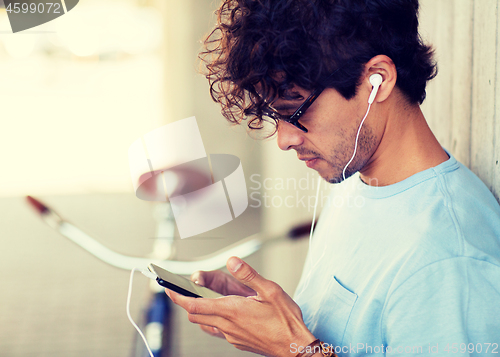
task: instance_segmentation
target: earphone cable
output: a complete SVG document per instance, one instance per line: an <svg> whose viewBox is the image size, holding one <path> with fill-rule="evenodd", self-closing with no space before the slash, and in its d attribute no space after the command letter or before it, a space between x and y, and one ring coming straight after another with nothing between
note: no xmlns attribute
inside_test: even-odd
<svg viewBox="0 0 500 357"><path fill-rule="evenodd" d="M141 271L141 270L137 268L133 268L135 269L132 269L129 282L129 286L126 306L127 316L129 320L138 332L142 338L151 357L155 357L154 356L144 335L141 330L131 317L130 310L130 304L132 291L133 279L134 273L137 271Z"/></svg>
<svg viewBox="0 0 500 357"><path fill-rule="evenodd" d="M304 285L300 292L296 293L295 299L297 299L308 287L311 274L316 266L323 258L325 253L325 249L323 249L323 252L320 258L319 258L312 267L312 238L315 224L317 207L319 199L320 186L321 180L321 175L318 178L318 184L316 196L316 200L313 213L313 219L311 225L310 235L309 240L309 248L307 260L309 260L309 271L305 279Z"/></svg>
<svg viewBox="0 0 500 357"><path fill-rule="evenodd" d="M313 217L312 221L311 226L309 241L309 252L311 252L312 240L313 233L316 219L317 208L318 204L319 196L321 181L321 176L318 177L317 186L317 190L315 204L313 212ZM309 260L310 266L311 268L311 260Z"/></svg>
<svg viewBox="0 0 500 357"><path fill-rule="evenodd" d="M343 170L343 179L345 182L345 172L347 168L351 163L354 159L357 151L358 141L361 129L363 125L363 124L367 117L370 111L371 105L372 105L370 102L366 113L358 129L356 137L355 144L354 152L350 160L346 165Z"/></svg>

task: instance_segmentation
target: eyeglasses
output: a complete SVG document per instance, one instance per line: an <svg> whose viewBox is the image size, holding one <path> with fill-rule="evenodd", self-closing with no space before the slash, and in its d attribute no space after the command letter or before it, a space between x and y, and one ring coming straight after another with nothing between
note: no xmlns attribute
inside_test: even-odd
<svg viewBox="0 0 500 357"><path fill-rule="evenodd" d="M306 133L308 132L307 128L298 122L300 118L304 115L307 110L321 94L324 91L325 87L323 86L313 91L313 92L299 107L292 115L284 115L280 114L277 110L269 106L263 112L263 116L268 116L273 119L277 121L282 120L291 124ZM339 71L341 67L339 67L328 76L325 81L326 82L331 78Z"/></svg>
<svg viewBox="0 0 500 357"><path fill-rule="evenodd" d="M292 115L283 115L279 113L273 108L269 106L264 112L264 116L268 116L275 120L281 120L289 123L306 133L309 131L303 125L299 123L299 120L304 114L307 110L314 102L320 95L323 92L324 88L319 88L314 91L299 107Z"/></svg>

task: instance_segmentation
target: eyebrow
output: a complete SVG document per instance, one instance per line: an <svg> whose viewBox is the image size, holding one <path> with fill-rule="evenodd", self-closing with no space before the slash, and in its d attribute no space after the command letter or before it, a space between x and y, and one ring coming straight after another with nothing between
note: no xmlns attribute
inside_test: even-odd
<svg viewBox="0 0 500 357"><path fill-rule="evenodd" d="M292 103L286 102L288 103L277 104L279 105L273 105L272 108L278 111L294 110L297 109L300 104L300 102L298 103Z"/></svg>
<svg viewBox="0 0 500 357"><path fill-rule="evenodd" d="M305 98L298 92L296 91L292 91L287 93L282 97L278 99L278 103L281 99L282 102L275 105L273 102L272 107L273 108L278 111L293 110L297 109L302 103Z"/></svg>
<svg viewBox="0 0 500 357"><path fill-rule="evenodd" d="M281 97L282 99L294 101L292 100L299 100L304 99L304 97L299 91L295 90L287 90L289 91L285 91Z"/></svg>

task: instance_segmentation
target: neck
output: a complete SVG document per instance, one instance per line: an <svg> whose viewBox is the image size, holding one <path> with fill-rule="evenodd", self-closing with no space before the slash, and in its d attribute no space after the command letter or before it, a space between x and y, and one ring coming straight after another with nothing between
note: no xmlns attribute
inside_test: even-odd
<svg viewBox="0 0 500 357"><path fill-rule="evenodd" d="M366 183L373 186L385 186L399 182L417 173L436 166L447 160L448 156L439 143L430 129L418 105L408 106L401 106L396 111L384 110L384 107L393 108L399 107L389 103L381 103L379 112L385 112L383 127L378 131L382 133L379 144L369 161L360 172L361 179Z"/></svg>

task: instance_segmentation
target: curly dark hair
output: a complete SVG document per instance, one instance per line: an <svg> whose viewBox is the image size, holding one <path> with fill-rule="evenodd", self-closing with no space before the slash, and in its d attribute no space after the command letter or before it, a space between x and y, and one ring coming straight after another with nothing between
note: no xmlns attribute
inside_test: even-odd
<svg viewBox="0 0 500 357"><path fill-rule="evenodd" d="M260 129L263 124L262 114L267 105L278 97L283 97L293 84L311 91L321 86L335 88L347 101L355 96L365 64L376 55L387 55L395 64L398 75L396 84L412 104L424 102L427 81L435 77L437 71L432 49L424 44L418 32L418 0L224 0L217 12L217 25L204 41L205 48L200 57L205 65L213 100L221 104L223 114L231 123L239 123L247 117L249 129Z"/></svg>

